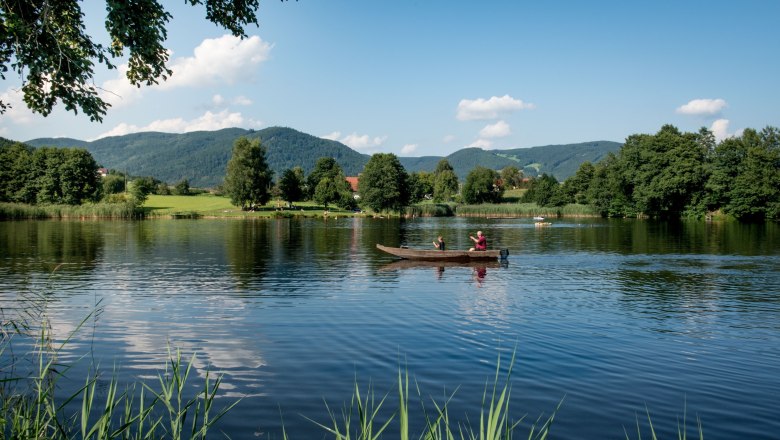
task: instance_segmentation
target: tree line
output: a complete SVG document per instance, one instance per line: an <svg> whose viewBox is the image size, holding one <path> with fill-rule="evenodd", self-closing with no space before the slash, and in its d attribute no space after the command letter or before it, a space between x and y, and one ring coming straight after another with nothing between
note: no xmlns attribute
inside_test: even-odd
<svg viewBox="0 0 780 440"><path fill-rule="evenodd" d="M703 127L698 133L682 132L672 125L665 125L655 134L637 134L629 136L621 149L595 164L584 162L575 174L559 185L554 177L544 175L534 180L521 200L545 206L561 206L571 202L592 205L605 217L644 217L668 218L687 217L700 218L719 212L744 221L768 219L780 220L780 129L768 126L762 130L746 129L742 134L716 142L713 133Z"/></svg>

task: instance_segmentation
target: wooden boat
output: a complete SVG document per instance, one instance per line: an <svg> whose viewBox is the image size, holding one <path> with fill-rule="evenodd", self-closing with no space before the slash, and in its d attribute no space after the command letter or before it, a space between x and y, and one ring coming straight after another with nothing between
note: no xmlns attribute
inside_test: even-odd
<svg viewBox="0 0 780 440"><path fill-rule="evenodd" d="M380 244L376 244L377 249L381 250L395 256L405 259L431 261L465 261L488 260L495 260L501 256L502 250L471 251L451 250L442 251L434 249L416 249L392 247L384 246Z"/></svg>

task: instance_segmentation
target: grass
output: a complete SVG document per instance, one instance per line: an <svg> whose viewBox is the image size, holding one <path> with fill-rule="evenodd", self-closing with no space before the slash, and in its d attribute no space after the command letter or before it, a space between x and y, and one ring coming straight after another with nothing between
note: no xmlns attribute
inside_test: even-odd
<svg viewBox="0 0 780 440"><path fill-rule="evenodd" d="M337 217L365 215L331 206L327 209L312 202L296 202L293 209L287 208L286 202L273 201L254 211L243 211L230 203L230 198L209 194L203 194L194 196L150 195L143 206L147 217L198 218L202 217L211 218L277 218L300 217Z"/></svg>
<svg viewBox="0 0 780 440"><path fill-rule="evenodd" d="M139 210L134 204L126 202L124 203L109 203L101 202L99 203L87 203L80 205L31 205L15 203L0 203L0 219L18 220L23 219L41 219L48 218L57 219L80 218L97 218L116 219L139 218L143 216L143 211Z"/></svg>
<svg viewBox="0 0 780 440"><path fill-rule="evenodd" d="M458 216L471 217L532 217L536 216L551 217L600 217L599 213L591 207L586 205L573 204L569 204L562 207L541 207L534 203L506 203L500 204L462 205L456 207L456 212Z"/></svg>

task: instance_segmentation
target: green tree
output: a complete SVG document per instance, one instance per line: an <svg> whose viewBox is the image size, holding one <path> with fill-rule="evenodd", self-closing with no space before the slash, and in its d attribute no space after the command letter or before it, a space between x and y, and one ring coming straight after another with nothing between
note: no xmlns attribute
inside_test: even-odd
<svg viewBox="0 0 780 440"><path fill-rule="evenodd" d="M78 0L7 0L0 3L0 15L2 22L0 36L0 78L4 79L9 68L23 80L22 90L26 105L32 110L46 116L60 100L67 110L77 113L79 109L93 121L101 121L110 105L101 98L94 80L94 66L102 65L110 69L115 69L114 59L127 59L127 78L135 86L158 84L159 79L166 80L172 71L167 67L170 52L163 44L167 37L166 25L172 17L157 0L137 0L133 2L107 1L105 23L108 41L98 44L85 31L84 13ZM251 24L257 25L256 11L260 0L184 0L191 5L205 5L207 19L242 38L246 36L245 27ZM9 104L0 101L0 114L5 111Z"/></svg>
<svg viewBox="0 0 780 440"><path fill-rule="evenodd" d="M371 156L362 173L359 182L359 192L361 196L362 203L376 212L391 211L400 211L409 201L409 189L407 181L408 176L398 157L391 153L378 153Z"/></svg>
<svg viewBox="0 0 780 440"><path fill-rule="evenodd" d="M590 184L593 179L595 171L594 165L588 161L582 163L575 174L564 181L562 189L562 194L565 198L567 203L588 204L588 199L587 195L589 190Z"/></svg>
<svg viewBox="0 0 780 440"><path fill-rule="evenodd" d="M90 153L86 149L72 148L74 149L63 149L63 161L59 167L62 203L74 205L80 204L86 201L96 201L100 199L102 188L99 180L98 165Z"/></svg>
<svg viewBox="0 0 780 440"><path fill-rule="evenodd" d="M713 162L717 165L710 180L710 190L717 186L711 182L716 181L720 184L719 189L721 193L719 200L724 211L742 220L780 219L780 131L773 127L766 127L760 134L752 129L746 129L740 138L724 140L716 150L716 156ZM736 167L735 171L728 171L732 167ZM716 197L710 196L711 201Z"/></svg>
<svg viewBox="0 0 780 440"><path fill-rule="evenodd" d="M29 172L32 150L29 146L21 143L11 143L0 146L0 201L7 202L18 202L22 201L22 191L25 187Z"/></svg>
<svg viewBox="0 0 780 440"><path fill-rule="evenodd" d="M282 198L291 204L302 199L304 195L304 184L303 169L299 167L289 169L285 170L279 180L278 185Z"/></svg>
<svg viewBox="0 0 780 440"><path fill-rule="evenodd" d="M438 162L435 170L433 179L434 183L433 199L437 202L449 201L458 193L459 185L458 179L453 168L446 159L443 159Z"/></svg>
<svg viewBox="0 0 780 440"><path fill-rule="evenodd" d="M408 176L408 181L410 198L409 203L417 203L425 199L426 196L431 197L434 190L434 174L423 171L410 173Z"/></svg>
<svg viewBox="0 0 780 440"><path fill-rule="evenodd" d="M533 202L540 206L562 206L566 204L566 198L564 195L562 187L554 176L542 173L542 175L533 179L527 191L523 194L522 201L528 203Z"/></svg>
<svg viewBox="0 0 780 440"><path fill-rule="evenodd" d="M191 194L190 189L190 185L188 179L183 179L177 183L174 187L173 193L176 195L186 196ZM167 190L167 184L166 187Z"/></svg>
<svg viewBox="0 0 780 440"><path fill-rule="evenodd" d="M109 174L102 178L103 195L117 194L121 193L125 191L125 178L123 175L113 174Z"/></svg>
<svg viewBox="0 0 780 440"><path fill-rule="evenodd" d="M343 171L334 158L330 157L322 157L317 160L313 169L307 178L306 182L306 186L308 190L308 197L313 198L316 187L323 178L327 177L335 182L338 176L343 175Z"/></svg>
<svg viewBox="0 0 780 440"><path fill-rule="evenodd" d="M270 198L269 188L272 182L273 171L269 169L265 156L265 150L257 139L252 140L242 137L235 141L231 157L227 166L224 188L225 192L230 198L233 205L239 206L244 210L260 205L266 204Z"/></svg>
<svg viewBox="0 0 780 440"><path fill-rule="evenodd" d="M509 165L500 171L501 178L504 183L505 187L519 188L522 185L523 175L522 171L513 165Z"/></svg>
<svg viewBox="0 0 780 440"><path fill-rule="evenodd" d="M501 185L499 173L494 170L479 166L471 170L468 174L462 190L462 197L464 202L469 204L492 203L499 203L503 196L503 186Z"/></svg>

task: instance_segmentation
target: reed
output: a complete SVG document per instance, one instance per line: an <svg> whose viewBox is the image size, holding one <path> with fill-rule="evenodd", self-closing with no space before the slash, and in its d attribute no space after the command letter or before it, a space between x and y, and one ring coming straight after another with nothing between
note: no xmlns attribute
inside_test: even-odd
<svg viewBox="0 0 780 440"><path fill-rule="evenodd" d="M30 375L19 375L12 366L0 381L0 438L65 440L78 438L88 440L135 439L205 439L210 429L239 402L237 401L218 411L214 407L214 401L221 384L221 376L214 379L207 370L204 387L189 400L183 396L195 359L195 354L185 366L178 351L173 355L169 350L169 361L165 372L158 375L158 389L144 383L140 388L140 398L136 393L137 387L132 385L120 393L116 377L111 379L102 401L95 395L100 375L96 372L88 374L84 385L72 395L61 397L55 394L58 389L57 382L68 371L68 366L58 363L58 355L78 329L88 320L88 316L66 340L55 347L47 324L42 325L36 344L36 356L37 373ZM4 337L0 344L0 354L4 354L10 343L8 336L23 334L22 327L4 320ZM67 410L80 400L81 404L79 411Z"/></svg>
<svg viewBox="0 0 780 440"><path fill-rule="evenodd" d="M514 366L515 354L513 353L506 377L502 382L500 375L501 360L499 355L493 382L486 382L482 400L478 427L471 426L467 417L466 422L455 422L449 415L448 404L454 393L441 403L431 400L434 411L428 412L418 385L417 393L421 407L420 412L424 421L422 432L414 435L410 430L412 411L409 405L409 375L399 370L397 382L398 398L398 408L385 418L380 420L380 411L387 401L388 395L377 399L370 385L366 394L362 396L357 381L349 405L344 405L339 416L325 403L331 421L327 424L310 420L329 434L336 440L374 440L382 438L382 434L397 420L398 437L402 440L417 438L428 440L496 440L511 439L525 416L517 420L510 419L511 372ZM546 420L540 416L529 430L528 439L542 440L547 438L555 416L563 401Z"/></svg>
<svg viewBox="0 0 780 440"><path fill-rule="evenodd" d="M469 205L459 205L456 210L456 215L466 217L532 217L536 216L551 217L598 217L599 213L592 207L585 205L573 204L569 204L562 207L541 207L535 203L510 203L508 204L491 204Z"/></svg>
<svg viewBox="0 0 780 440"><path fill-rule="evenodd" d="M99 202L101 203L88 203L80 205L32 205L13 203L0 203L0 219L14 220L29 219L54 219L87 218L128 219L143 218L143 211L132 202L116 203Z"/></svg>

